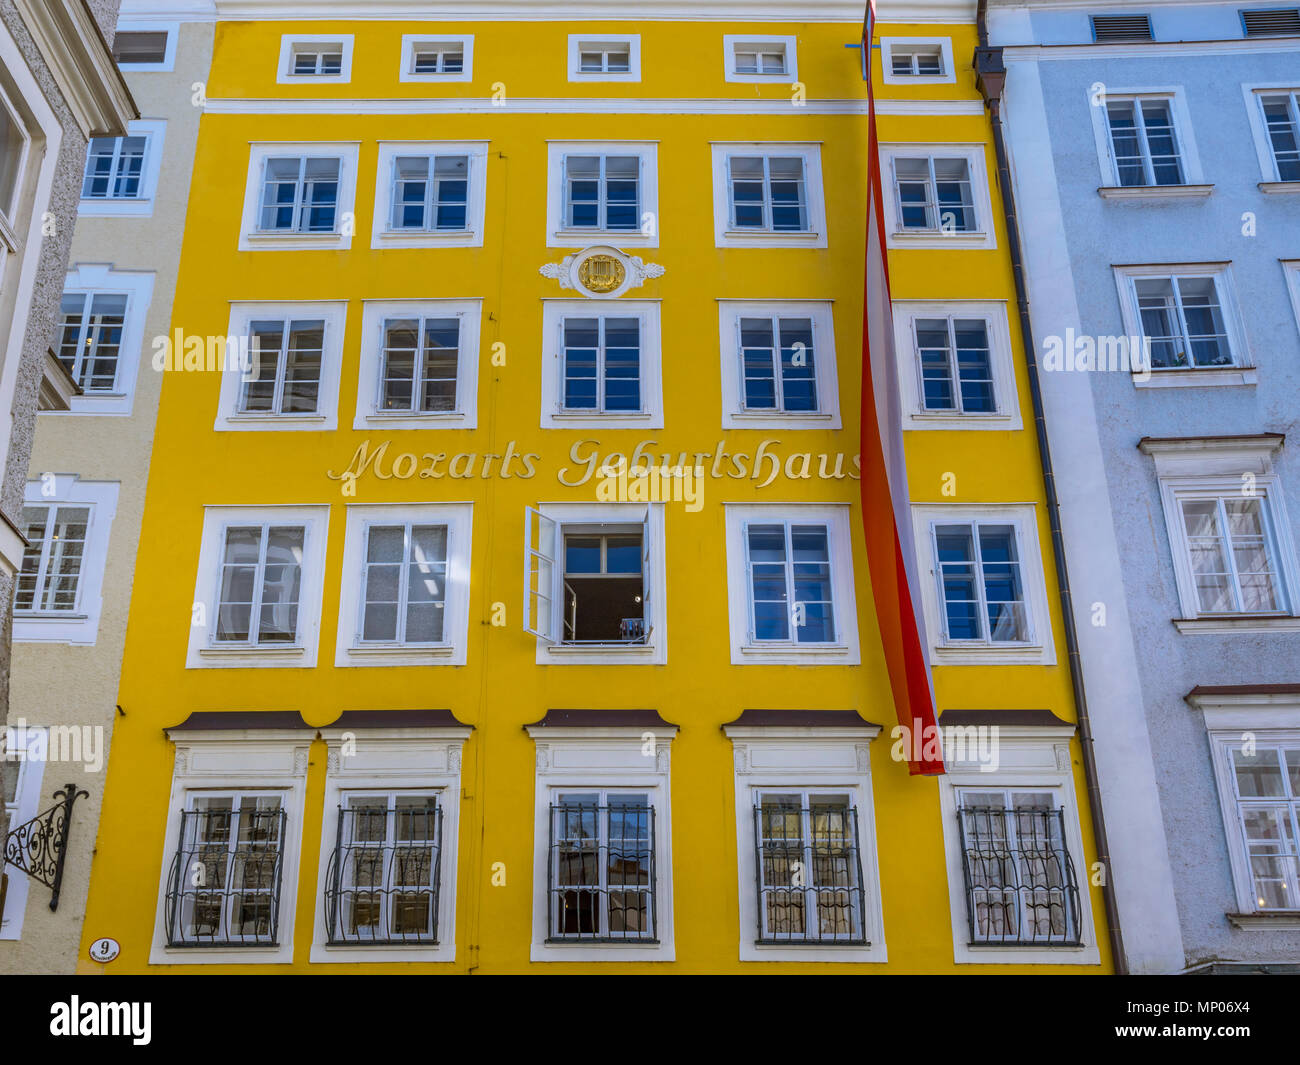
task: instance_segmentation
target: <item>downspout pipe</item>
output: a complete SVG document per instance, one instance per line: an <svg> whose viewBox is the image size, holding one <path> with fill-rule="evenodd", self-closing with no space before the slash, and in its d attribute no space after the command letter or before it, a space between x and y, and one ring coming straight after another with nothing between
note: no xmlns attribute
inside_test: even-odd
<svg viewBox="0 0 1300 1065"><path fill-rule="evenodd" d="M1002 47L989 47L987 27L987 0L979 0L977 12L978 47L973 58L977 79L990 115L1005 226L1007 231L1027 373L1046 502L1071 681L1078 722L1080 744L1097 856L1104 872L1102 888L1112 956L1117 974L1128 975L1100 790L1073 605L1060 518L1060 512L1044 412L1035 342L1033 337L1016 208L1000 109L1005 76Z"/></svg>

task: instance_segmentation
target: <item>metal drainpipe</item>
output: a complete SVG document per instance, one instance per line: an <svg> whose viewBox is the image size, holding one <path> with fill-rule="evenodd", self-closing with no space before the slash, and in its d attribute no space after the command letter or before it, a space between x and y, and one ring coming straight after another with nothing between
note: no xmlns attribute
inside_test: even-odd
<svg viewBox="0 0 1300 1065"><path fill-rule="evenodd" d="M1080 656L1054 476L1045 419L1023 267L1019 228L1000 111L1005 70L1001 47L989 47L986 21L987 0L979 0L977 15L978 45L974 59L976 75L990 115L1004 216L1012 264L1030 393L1061 605L1072 688L1078 720L1079 736L1097 856L1105 875L1102 887L1112 955L1117 975L1128 975L1101 798Z"/></svg>

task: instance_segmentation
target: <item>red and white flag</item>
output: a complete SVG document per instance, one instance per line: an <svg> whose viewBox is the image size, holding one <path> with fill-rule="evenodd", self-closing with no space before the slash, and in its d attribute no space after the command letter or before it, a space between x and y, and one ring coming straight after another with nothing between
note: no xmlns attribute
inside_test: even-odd
<svg viewBox="0 0 1300 1065"><path fill-rule="evenodd" d="M868 90L868 204L865 269L861 413L861 500L869 570L891 687L911 773L932 775L944 773L921 601L907 481L886 249L882 190L872 74L872 41L875 19L874 0L869 0L862 41L864 71Z"/></svg>

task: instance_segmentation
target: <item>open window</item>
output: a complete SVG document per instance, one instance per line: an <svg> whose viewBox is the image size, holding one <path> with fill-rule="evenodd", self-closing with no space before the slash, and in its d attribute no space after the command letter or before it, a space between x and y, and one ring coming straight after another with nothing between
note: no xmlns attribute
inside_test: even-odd
<svg viewBox="0 0 1300 1065"><path fill-rule="evenodd" d="M662 549L650 509L634 505L606 505L613 513L605 515L565 508L566 513L554 515L540 509L526 508L525 563L525 630L545 642L547 651L590 650L603 656L621 649L642 652L661 643L656 634L657 597L654 592Z"/></svg>

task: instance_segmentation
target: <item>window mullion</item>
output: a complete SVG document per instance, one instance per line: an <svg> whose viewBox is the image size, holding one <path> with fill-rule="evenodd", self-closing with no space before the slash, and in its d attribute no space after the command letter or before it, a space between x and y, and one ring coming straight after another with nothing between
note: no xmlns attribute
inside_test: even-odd
<svg viewBox="0 0 1300 1065"><path fill-rule="evenodd" d="M1146 184L1151 185L1155 184L1153 161L1151 157L1150 147L1145 124L1145 116L1143 111L1141 98L1133 98L1133 108L1135 120L1135 130L1137 134L1142 165Z"/></svg>
<svg viewBox="0 0 1300 1065"><path fill-rule="evenodd" d="M813 886L812 865L813 835L812 814L808 794L800 792L798 796L801 809L800 819L803 838L802 855L804 866L801 871L804 879L804 939L820 938L820 926L816 892ZM814 937L810 932L815 923L819 934Z"/></svg>
<svg viewBox="0 0 1300 1065"><path fill-rule="evenodd" d="M259 556L255 574L253 590L253 600L250 608L249 631L249 643L256 645L260 636L260 614L265 578L266 559L269 542L269 525L263 524L260 529L259 550Z"/></svg>
<svg viewBox="0 0 1300 1065"><path fill-rule="evenodd" d="M772 192L771 185L770 165L771 159L765 154L762 158L763 165L762 200L763 228L767 230L773 230Z"/></svg>
<svg viewBox="0 0 1300 1065"><path fill-rule="evenodd" d="M283 400L283 393L287 372L288 353L290 349L293 323L292 318L286 318L283 323L282 339L278 356L276 378L273 389L271 414L282 414Z"/></svg>
<svg viewBox="0 0 1300 1065"><path fill-rule="evenodd" d="M437 155L432 155L427 159L425 203L425 220L424 229L431 232L437 230L436 211L436 205L438 199L436 181L436 169Z"/></svg>
<svg viewBox="0 0 1300 1065"><path fill-rule="evenodd" d="M939 230L942 226L942 219L940 215L937 191L937 178L935 172L934 155L927 155L926 159L928 175L926 193L928 218L931 222L930 228Z"/></svg>
<svg viewBox="0 0 1300 1065"><path fill-rule="evenodd" d="M782 361L782 346L780 332L780 316L771 317L773 341L773 353L774 393L777 411L785 411L783 388Z"/></svg>
<svg viewBox="0 0 1300 1065"><path fill-rule="evenodd" d="M950 316L945 319L948 337L948 349L947 356L952 387L955 409L957 413L963 413L963 402L959 372L959 364L954 319Z"/></svg>
<svg viewBox="0 0 1300 1065"><path fill-rule="evenodd" d="M48 590L46 584L49 574L50 557L52 549L53 530L57 520L58 510L57 506L46 507L46 533L41 546L41 553L38 563L37 583L33 601L34 607L37 611L47 611Z"/></svg>
<svg viewBox="0 0 1300 1065"><path fill-rule="evenodd" d="M81 313L77 336L77 345L74 359L73 376L75 381L84 388L83 377L86 361L85 356L92 338L93 306L94 297L92 293L86 293L85 302Z"/></svg>
<svg viewBox="0 0 1300 1065"><path fill-rule="evenodd" d="M597 228L602 231L607 229L608 201L608 193L607 184L608 178L607 167L608 155L601 154L597 157L598 161L597 188Z"/></svg>
<svg viewBox="0 0 1300 1065"><path fill-rule="evenodd" d="M304 231L307 227L308 195L306 173L307 157L303 156L298 159L299 169L295 188L296 218L295 230Z"/></svg>
<svg viewBox="0 0 1300 1065"><path fill-rule="evenodd" d="M602 315L597 318L598 332L597 341L596 366L597 412L606 413L605 373L606 369L606 318Z"/></svg>
<svg viewBox="0 0 1300 1065"><path fill-rule="evenodd" d="M425 322L424 317L417 317L416 354L413 364L414 379L412 385L409 409L412 413L421 413L423 409L423 386L427 371L428 352L425 342L426 337Z"/></svg>
<svg viewBox="0 0 1300 1065"><path fill-rule="evenodd" d="M798 643L797 634L795 630L796 613L793 549L792 540L792 525L788 522L783 522L783 528L785 543L785 560L784 564L787 592L787 622L788 638L791 643Z"/></svg>
<svg viewBox="0 0 1300 1065"><path fill-rule="evenodd" d="M1242 591L1235 556L1233 538L1230 526L1227 519L1226 504L1222 496L1215 499L1222 535L1222 539L1226 565L1232 584L1235 610L1239 612L1245 609L1244 597Z"/></svg>
<svg viewBox="0 0 1300 1065"><path fill-rule="evenodd" d="M1170 285L1173 301L1179 324L1180 336L1185 347L1185 355L1187 363L1187 368L1194 368L1195 362L1190 333L1184 312L1181 285L1182 278L1178 275L1170 275Z"/></svg>
<svg viewBox="0 0 1300 1065"><path fill-rule="evenodd" d="M972 555L975 565L975 581L979 610L979 622L982 640L991 641L992 637L988 614L987 594L985 582L985 575L979 536L980 526L979 522L971 522L972 544Z"/></svg>

